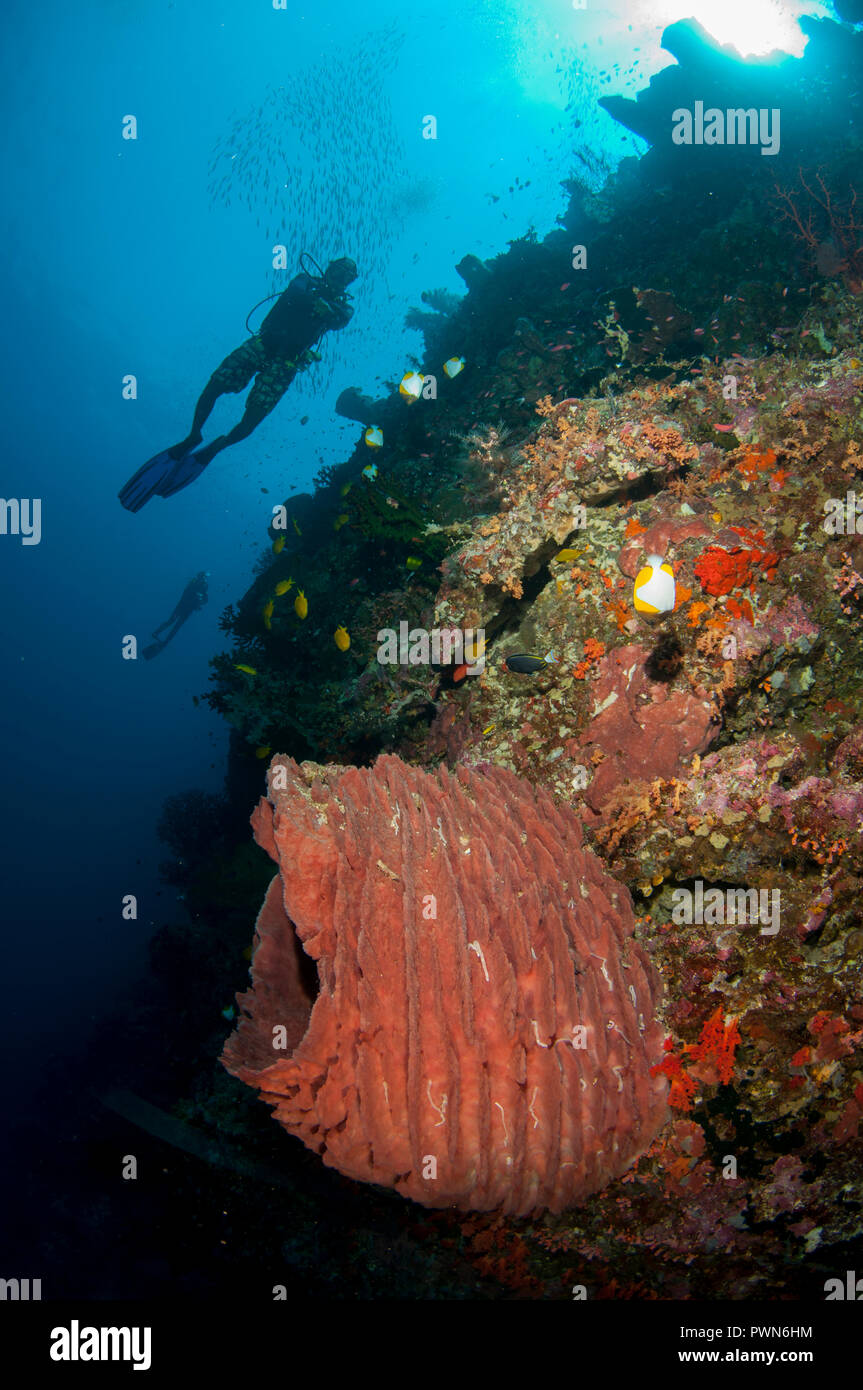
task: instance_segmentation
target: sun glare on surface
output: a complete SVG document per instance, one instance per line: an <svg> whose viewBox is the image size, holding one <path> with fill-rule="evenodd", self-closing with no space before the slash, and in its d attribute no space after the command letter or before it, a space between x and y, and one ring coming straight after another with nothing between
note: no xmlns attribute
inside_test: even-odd
<svg viewBox="0 0 863 1390"><path fill-rule="evenodd" d="M639 6L641 19L657 21L663 26L676 20L694 18L721 44L730 44L743 56L764 56L775 50L800 56L805 45L805 38L797 23L798 16L804 13L826 13L824 6L801 3L780 3L776 0L657 0Z"/></svg>

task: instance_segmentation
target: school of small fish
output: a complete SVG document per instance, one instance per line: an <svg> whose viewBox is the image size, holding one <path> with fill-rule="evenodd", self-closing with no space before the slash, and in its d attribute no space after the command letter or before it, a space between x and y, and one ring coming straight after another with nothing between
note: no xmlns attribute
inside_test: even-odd
<svg viewBox="0 0 863 1390"><path fill-rule="evenodd" d="M208 172L211 205L246 206L269 249L279 243L287 248L288 278L297 272L300 254L306 250L318 259L350 254L360 267L365 301L383 291L393 248L418 191L403 180L408 161L385 87L406 37L395 22L341 47L328 47L325 60L292 73L284 85L269 84L256 104L238 115L212 149ZM303 383L314 396L326 391L338 359L338 348L331 342L324 363ZM286 288L285 272L273 270L269 287L273 293Z"/></svg>

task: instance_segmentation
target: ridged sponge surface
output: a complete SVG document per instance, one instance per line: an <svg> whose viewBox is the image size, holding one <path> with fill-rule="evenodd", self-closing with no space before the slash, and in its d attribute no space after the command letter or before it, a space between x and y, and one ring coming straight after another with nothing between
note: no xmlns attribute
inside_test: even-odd
<svg viewBox="0 0 863 1390"><path fill-rule="evenodd" d="M666 1080L649 1072L662 1058L662 1030L656 1018L658 979L634 934L630 894L584 845L578 815L503 769L425 772L388 755L364 769L302 764L276 756L268 771L268 794L252 816L255 836L279 867L257 920L251 989L239 998L241 1018L222 1055L227 1070L258 1090L283 1126L345 1176L388 1186L426 1206L522 1213L573 1206L625 1171L647 1147L666 1119Z"/></svg>

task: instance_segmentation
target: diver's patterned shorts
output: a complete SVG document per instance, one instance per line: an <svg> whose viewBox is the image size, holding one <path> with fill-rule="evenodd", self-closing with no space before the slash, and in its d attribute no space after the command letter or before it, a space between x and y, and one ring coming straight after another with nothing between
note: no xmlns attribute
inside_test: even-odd
<svg viewBox="0 0 863 1390"><path fill-rule="evenodd" d="M247 386L252 377L257 377L246 401L246 408L269 413L279 401L300 369L309 364L304 353L298 361L271 356L267 353L260 338L255 336L229 354L212 375L211 382L222 393L238 393Z"/></svg>

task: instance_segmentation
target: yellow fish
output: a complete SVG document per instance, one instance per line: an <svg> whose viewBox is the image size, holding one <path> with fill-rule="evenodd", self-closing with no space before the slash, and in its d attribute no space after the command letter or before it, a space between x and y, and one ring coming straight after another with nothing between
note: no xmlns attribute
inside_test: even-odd
<svg viewBox="0 0 863 1390"><path fill-rule="evenodd" d="M556 563L570 563L577 559L583 552L572 548L563 548L554 558Z"/></svg>
<svg viewBox="0 0 863 1390"><path fill-rule="evenodd" d="M291 518L293 526L297 535L301 537L302 533L295 518Z"/></svg>
<svg viewBox="0 0 863 1390"><path fill-rule="evenodd" d="M412 570L416 570L422 566L422 559L414 556L409 556L406 560L406 567Z"/></svg>
<svg viewBox="0 0 863 1390"><path fill-rule="evenodd" d="M345 498L351 490L352 486L352 482L347 482L343 484L340 490L340 495Z"/></svg>
<svg viewBox="0 0 863 1390"><path fill-rule="evenodd" d="M262 614L265 627L269 630L271 629L271 620L274 609L274 603L272 597L265 605L262 611Z"/></svg>
<svg viewBox="0 0 863 1390"><path fill-rule="evenodd" d="M278 555L284 547L286 539L284 535L279 535L273 543L272 548L274 554Z"/></svg>
<svg viewBox="0 0 863 1390"><path fill-rule="evenodd" d="M635 583L633 595L633 604L637 612L652 615L673 611L676 599L676 585L672 566L657 555L650 555L638 573Z"/></svg>
<svg viewBox="0 0 863 1390"><path fill-rule="evenodd" d="M289 577L288 579L280 581L275 588L275 596L282 596L289 591L293 584L293 580Z"/></svg>
<svg viewBox="0 0 863 1390"><path fill-rule="evenodd" d="M305 619L308 612L308 603L303 591L299 590L294 602L294 608L298 618Z"/></svg>
<svg viewBox="0 0 863 1390"><path fill-rule="evenodd" d="M347 631L343 626L338 626L334 633L334 640L336 645L340 651L347 651L350 646L350 637Z"/></svg>
<svg viewBox="0 0 863 1390"><path fill-rule="evenodd" d="M401 396L409 401L417 400L422 393L424 384L424 378L420 373L412 371L404 374L399 386L399 392Z"/></svg>
<svg viewBox="0 0 863 1390"><path fill-rule="evenodd" d="M243 664L238 664L233 668L251 675L257 675L257 670L249 665Z"/></svg>
<svg viewBox="0 0 863 1390"><path fill-rule="evenodd" d="M259 746L256 750L255 755L257 759L262 759L268 756L271 751L271 745L266 745L264 746Z"/></svg>
<svg viewBox="0 0 863 1390"><path fill-rule="evenodd" d="M494 722L485 727L482 732L482 736L484 736L491 732L495 727Z"/></svg>
<svg viewBox="0 0 863 1390"><path fill-rule="evenodd" d="M343 513L336 518L333 528L336 531L340 530L343 525L346 524L349 519L349 514Z"/></svg>

